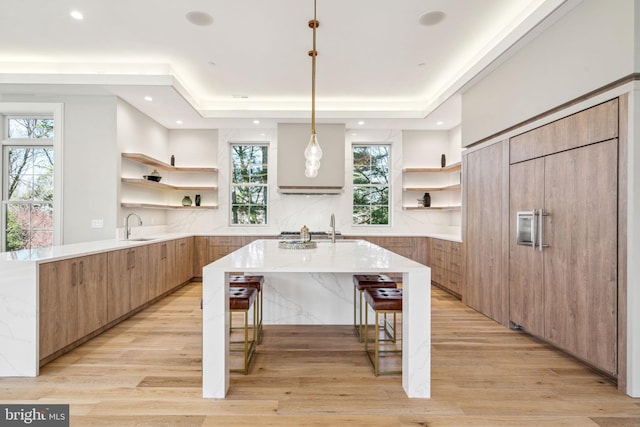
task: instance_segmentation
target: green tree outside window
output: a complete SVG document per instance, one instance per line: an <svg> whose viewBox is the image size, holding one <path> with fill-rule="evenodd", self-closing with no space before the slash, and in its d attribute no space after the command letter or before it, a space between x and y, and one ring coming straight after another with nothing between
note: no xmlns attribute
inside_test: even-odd
<svg viewBox="0 0 640 427"><path fill-rule="evenodd" d="M390 209L389 202L389 167L390 145L353 145L353 225L389 225L389 213Z"/></svg>
<svg viewBox="0 0 640 427"><path fill-rule="evenodd" d="M231 151L231 213L231 225L266 225L268 217L267 213L268 207L268 144L231 144Z"/></svg>

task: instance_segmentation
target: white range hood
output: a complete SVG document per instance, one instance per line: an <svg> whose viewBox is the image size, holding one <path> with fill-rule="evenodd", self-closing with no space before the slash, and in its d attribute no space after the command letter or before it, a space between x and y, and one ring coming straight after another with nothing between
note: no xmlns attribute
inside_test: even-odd
<svg viewBox="0 0 640 427"><path fill-rule="evenodd" d="M320 169L316 178L307 178L305 174L305 162L304 151L309 141L311 129L310 124L278 124L278 161L277 182L279 194L338 194L343 192L345 176L345 124L316 124L316 132L318 141L323 152Z"/></svg>

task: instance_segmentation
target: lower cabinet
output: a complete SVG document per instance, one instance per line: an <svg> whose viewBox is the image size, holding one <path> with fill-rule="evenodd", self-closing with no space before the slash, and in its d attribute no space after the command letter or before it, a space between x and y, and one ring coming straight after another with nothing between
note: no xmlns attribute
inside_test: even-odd
<svg viewBox="0 0 640 427"><path fill-rule="evenodd" d="M133 248L114 251L108 253L108 275L107 298L107 306L108 322L112 321L126 314L145 303L149 300L149 287L147 267L148 265L148 245Z"/></svg>
<svg viewBox="0 0 640 427"><path fill-rule="evenodd" d="M179 285L191 280L194 276L193 262L194 256L194 237L189 237L175 240L175 285Z"/></svg>
<svg viewBox="0 0 640 427"><path fill-rule="evenodd" d="M426 242L427 238L421 237L387 236L349 236L348 239L365 240L395 253L423 264L427 264L427 257Z"/></svg>
<svg viewBox="0 0 640 427"><path fill-rule="evenodd" d="M148 296L147 301L151 300L167 292L177 286L176 271L175 267L176 241L165 241L167 242L156 243L148 245L148 263L149 267L148 272Z"/></svg>
<svg viewBox="0 0 640 427"><path fill-rule="evenodd" d="M202 270L205 266L218 259L258 239L266 239L271 238L266 236L197 236L194 238L193 261L193 272L192 277L202 278Z"/></svg>
<svg viewBox="0 0 640 427"><path fill-rule="evenodd" d="M428 265L431 269L431 282L449 291L459 297L461 297L462 291L462 273L463 245L458 242L429 238L428 251L429 255L428 260Z"/></svg>
<svg viewBox="0 0 640 427"><path fill-rule="evenodd" d="M39 273L40 277L39 286L39 351L41 360L103 326L107 323L107 254L99 254L41 264Z"/></svg>

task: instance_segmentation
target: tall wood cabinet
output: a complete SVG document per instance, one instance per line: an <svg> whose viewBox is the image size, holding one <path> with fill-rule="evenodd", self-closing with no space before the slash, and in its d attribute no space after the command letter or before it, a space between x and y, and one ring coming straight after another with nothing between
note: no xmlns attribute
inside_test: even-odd
<svg viewBox="0 0 640 427"><path fill-rule="evenodd" d="M464 303L504 325L508 325L508 285L507 281L508 261L508 224L507 220L508 210L508 141L503 141L472 152L465 156L463 169L464 173L464 194L465 200L463 213L464 221L463 239L465 243L464 291L461 298Z"/></svg>
<svg viewBox="0 0 640 427"><path fill-rule="evenodd" d="M625 150L619 138L619 116L620 100L614 99L486 147L469 151L463 157L463 239L465 243L465 270L463 302L503 324L517 326L615 377L624 370L624 345L618 332L620 296L619 242L624 222L619 221L619 211L625 207L625 197L619 190L621 153ZM518 213L530 220L518 223Z"/></svg>
<svg viewBox="0 0 640 427"><path fill-rule="evenodd" d="M40 266L39 305L39 343L40 359L43 359L88 334L98 329L107 323L107 254L98 254L60 261L45 263Z"/></svg>
<svg viewBox="0 0 640 427"><path fill-rule="evenodd" d="M572 120L583 124L579 128L597 127L598 137L607 139L601 142L563 136L568 124L562 123L551 124L545 132L556 137L557 145L565 149L565 140L572 146L567 150L512 164L510 169L511 231L515 237L517 226L516 213L537 210L535 217L535 237L530 245L518 244L514 237L510 245L510 321L531 333L548 341L611 375L617 375L617 269L618 149L617 128L607 127L608 118L618 112L609 104L604 104L580 115L573 116ZM603 129L609 129L609 133L602 134Z"/></svg>

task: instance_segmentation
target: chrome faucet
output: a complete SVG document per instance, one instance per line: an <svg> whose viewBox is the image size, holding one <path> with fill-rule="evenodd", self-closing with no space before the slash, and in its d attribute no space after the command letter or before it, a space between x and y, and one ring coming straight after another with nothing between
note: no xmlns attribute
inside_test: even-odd
<svg viewBox="0 0 640 427"><path fill-rule="evenodd" d="M335 227L335 217L334 213L332 213L330 219L330 225L329 225L331 229L331 242L334 243L335 243L336 238Z"/></svg>
<svg viewBox="0 0 640 427"><path fill-rule="evenodd" d="M135 213L131 213L126 217L125 224L125 236L126 240L128 240L131 234L131 229L129 226L129 218L132 216L136 216L138 220L138 226L142 226L144 224L143 223L139 215Z"/></svg>

